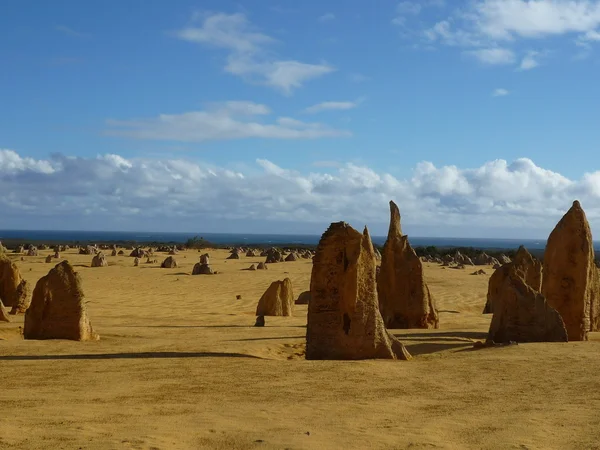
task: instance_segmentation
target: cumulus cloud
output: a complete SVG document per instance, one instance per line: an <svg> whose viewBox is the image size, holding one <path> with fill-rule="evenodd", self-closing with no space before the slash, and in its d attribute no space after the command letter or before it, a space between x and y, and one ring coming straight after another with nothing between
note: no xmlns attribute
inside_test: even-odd
<svg viewBox="0 0 600 450"><path fill-rule="evenodd" d="M250 23L245 15L240 13L232 14L217 13L210 15L195 15L194 21L201 20L201 24L194 23L173 33L175 37L187 41L223 49L228 52L227 60L224 70L229 73L240 76L250 82L272 87L286 94L290 94L293 90L300 87L306 82L335 71L334 67L324 62L318 63L305 63L290 59L278 59L268 48L277 41L273 38L259 31Z"/></svg>
<svg viewBox="0 0 600 450"><path fill-rule="evenodd" d="M223 140L253 138L280 139L310 139L330 137L342 137L352 135L349 131L336 129L320 123L312 122L305 122L287 117L280 117L271 122L260 118L271 114L270 109L265 105L241 101L231 101L210 104L206 110L187 112L180 114L162 114L157 117L131 120L108 120L106 134L141 139L178 141L185 142L199 142L213 140Z"/></svg>
<svg viewBox="0 0 600 450"><path fill-rule="evenodd" d="M127 159L118 155L103 155L89 158L71 157L59 154L39 160L22 156L11 150L0 150L0 209L6 222L18 226L35 221L55 219L74 227L83 216L114 228L127 219L133 224L152 223L157 228L168 228L177 223L195 223L198 228L211 221L224 225L236 220L243 222L238 232L245 231L243 221L262 220L266 231L273 231L273 222L294 225L311 223L321 225L344 219L359 226L367 224L374 230L384 231L388 220L387 201L395 198L401 207L404 223L414 230L435 226L441 236L451 225L466 230L505 229L520 232L522 228L541 230L538 237L549 231L575 198L581 199L591 221L600 225L600 172L587 173L579 180L572 180L558 173L540 167L526 157L513 161L495 160L476 168L438 167L428 161L418 164L408 178L397 178L390 174L352 163L321 165L322 171L303 173L280 166L269 160L258 159L255 167L242 172L182 159Z"/></svg>
<svg viewBox="0 0 600 450"><path fill-rule="evenodd" d="M503 48L505 57L501 59L502 64L515 64L520 59L519 70L529 70L538 66L537 52L525 52L517 58L521 42L547 40L549 46L553 44L548 38L571 35L576 37L575 42L578 46L591 50L591 43L600 40L600 0L473 0L457 7L443 20L427 25L405 36L421 36L429 45L438 44L452 46L471 47L470 54L488 57L487 50L491 48ZM407 11L419 11L416 7L412 9L407 7ZM507 51L513 54L509 59Z"/></svg>

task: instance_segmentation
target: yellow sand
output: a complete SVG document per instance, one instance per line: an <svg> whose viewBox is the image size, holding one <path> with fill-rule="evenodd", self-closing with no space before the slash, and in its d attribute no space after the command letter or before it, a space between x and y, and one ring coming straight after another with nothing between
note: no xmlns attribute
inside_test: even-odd
<svg viewBox="0 0 600 450"><path fill-rule="evenodd" d="M259 257L225 261L226 251L210 251L212 268L221 273L214 276L190 276L192 268L201 253L192 250L177 255L180 269L160 269L159 264L166 255L157 255L158 264L133 265L133 258L108 256L109 268L89 268L92 257L68 252L62 253L81 274L92 324L101 337L99 342L23 341L18 333L24 316L0 327L0 448L64 449L162 448L474 448L559 449L600 447L600 338L593 333L591 342L560 344L531 344L471 351L472 341L485 339L491 316L482 315L489 275L471 276L473 269L455 270L426 264L426 278L440 310L440 330L395 330L414 357L412 361L306 361L303 357L307 306L296 306L293 319L267 317L265 328L254 328L256 302L272 281L290 276L296 297L309 287L311 260L270 265L267 271L241 270L264 259ZM43 263L49 250L36 257L15 258L26 279L33 284L54 265Z"/></svg>

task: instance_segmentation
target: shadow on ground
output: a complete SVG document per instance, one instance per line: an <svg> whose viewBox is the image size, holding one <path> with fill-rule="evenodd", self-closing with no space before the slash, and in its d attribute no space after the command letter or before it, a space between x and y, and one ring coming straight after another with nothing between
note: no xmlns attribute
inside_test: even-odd
<svg viewBox="0 0 600 450"><path fill-rule="evenodd" d="M0 361L24 361L47 360L67 360L120 359L145 359L180 358L224 357L225 358L243 358L262 359L255 356L239 353L207 352L140 352L138 353L93 354L48 355L26 355L0 356Z"/></svg>

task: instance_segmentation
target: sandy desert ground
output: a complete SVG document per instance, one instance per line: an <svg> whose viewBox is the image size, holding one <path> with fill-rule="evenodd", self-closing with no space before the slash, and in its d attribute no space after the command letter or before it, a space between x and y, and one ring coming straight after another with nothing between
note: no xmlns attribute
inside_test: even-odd
<svg viewBox="0 0 600 450"><path fill-rule="evenodd" d="M482 315L490 268L484 276L470 276L472 270L453 270L425 264L425 275L440 310L440 330L393 330L415 357L410 361L306 361L303 357L307 306L296 306L293 318L267 317L265 328L254 328L256 302L272 281L289 276L296 296L309 287L311 260L269 265L267 272L242 270L264 258L246 258L226 261L227 251L211 251L211 266L220 273L211 277L189 275L200 254L192 250L178 254L179 269L161 269L157 263L133 267L133 258L108 256L109 268L89 268L92 256L62 253L81 274L92 324L101 337L99 342L25 341L19 336L24 316L18 316L11 324L0 323L0 448L74 449L303 448L431 448L600 449L600 335L593 333L590 342L534 344L472 350L473 341L485 339L491 316ZM15 258L25 278L33 284L54 265L43 262L49 250L36 257Z"/></svg>

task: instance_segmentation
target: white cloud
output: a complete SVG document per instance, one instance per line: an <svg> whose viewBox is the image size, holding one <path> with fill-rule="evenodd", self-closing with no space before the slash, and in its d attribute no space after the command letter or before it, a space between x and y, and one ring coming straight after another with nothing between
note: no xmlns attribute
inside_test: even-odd
<svg viewBox="0 0 600 450"><path fill-rule="evenodd" d="M509 95L509 91L503 88L497 88L492 92L492 96L495 97L500 97Z"/></svg>
<svg viewBox="0 0 600 450"><path fill-rule="evenodd" d="M239 101L210 104L206 110L188 112L180 114L162 114L155 118L128 120L116 120L112 119L107 121L108 129L106 133L110 135L127 137L139 139L162 140L189 142L199 142L211 140L223 140L253 138L280 139L311 139L328 137L351 136L350 132L332 128L320 123L309 123L290 118L282 117L270 122L259 119L270 114L269 108L265 105Z"/></svg>
<svg viewBox="0 0 600 450"><path fill-rule="evenodd" d="M539 64L538 58L539 52L533 51L529 51L522 59L520 64L519 69L524 71L526 70L530 70L539 66L540 62Z"/></svg>
<svg viewBox="0 0 600 450"><path fill-rule="evenodd" d="M304 112L309 113L316 113L329 110L347 110L355 108L358 106L359 102L347 101L329 101L316 104L311 106L305 109Z"/></svg>
<svg viewBox="0 0 600 450"><path fill-rule="evenodd" d="M300 87L306 82L335 71L334 67L324 62L316 64L305 63L293 60L277 59L268 49L269 45L276 43L275 39L256 30L243 14L239 13L230 15L222 13L207 15L201 17L202 22L199 26L193 25L177 31L173 34L178 38L187 41L224 49L229 52L224 70L229 73L240 76L249 82L269 86L288 94Z"/></svg>
<svg viewBox="0 0 600 450"><path fill-rule="evenodd" d="M503 48L486 48L465 52L469 55L473 56L483 63L489 65L507 65L515 63L516 56L511 50Z"/></svg>
<svg viewBox="0 0 600 450"><path fill-rule="evenodd" d="M471 19L478 30L494 39L512 39L516 37L538 38L550 35L559 35L567 33L584 33L596 29L600 24L600 2L592 0L482 0L474 3Z"/></svg>
<svg viewBox="0 0 600 450"><path fill-rule="evenodd" d="M100 223L113 229L128 219L134 228L150 220L154 227L169 229L179 226L205 227L208 222L222 227L231 220L240 220L240 231L245 231L245 221L263 220L265 232L273 231L271 223L279 221L294 226L309 223L325 224L334 221L345 220L384 231L388 220L387 203L392 198L399 203L405 223L417 230L434 226L444 234L450 225L465 230L505 229L521 233L523 228L542 230L536 237L544 237L576 197L581 201L593 225L600 225L600 172L587 173L578 180L572 180L558 173L544 169L525 157L510 163L503 160L490 161L477 168L437 167L428 161L418 164L408 178L399 178L364 166L348 163L320 164L320 172L299 172L282 167L269 160L256 160L256 166L237 171L183 159L128 159L118 155L106 155L93 158L72 157L56 154L47 159L26 158L11 150L0 150L0 208L5 226L23 226L31 221L64 224L79 226L86 211L91 225Z"/></svg>
<svg viewBox="0 0 600 450"><path fill-rule="evenodd" d="M471 0L460 4L444 19L432 24L421 26L420 30L405 33L405 36L421 36L427 45L438 44L470 48L469 53L480 57L482 61L491 64L518 64L518 70L528 70L539 66L539 53L530 51L520 55L521 42L547 39L550 46L554 43L549 38L560 36L576 35L575 43L589 52L591 48L590 43L600 41L600 0ZM491 54L489 49L495 49ZM503 55L499 49L503 49Z"/></svg>
<svg viewBox="0 0 600 450"><path fill-rule="evenodd" d="M333 20L337 17L332 13L328 13L324 14L318 18L318 21L323 23L324 22L328 22Z"/></svg>

